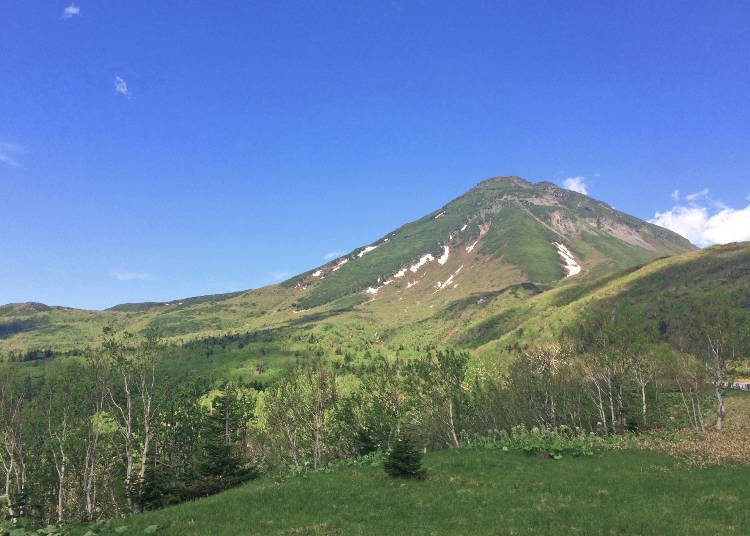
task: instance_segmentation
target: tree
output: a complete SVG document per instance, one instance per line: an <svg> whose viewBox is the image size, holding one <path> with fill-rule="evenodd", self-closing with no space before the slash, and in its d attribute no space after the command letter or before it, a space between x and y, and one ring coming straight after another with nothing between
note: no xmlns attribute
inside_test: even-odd
<svg viewBox="0 0 750 536"><path fill-rule="evenodd" d="M64 499L66 480L66 472L69 467L69 456L71 429L75 424L74 420L76 416L72 414L79 406L78 401L74 401L73 394L74 383L68 378L64 378L63 381L47 381L46 415L47 419L48 446L58 479L57 486L57 503L56 508L57 522L62 523L64 514Z"/></svg>
<svg viewBox="0 0 750 536"><path fill-rule="evenodd" d="M323 361L319 360L303 367L296 367L285 374L266 399L268 408L267 423L283 437L284 448L295 465L300 464L305 451L311 452L315 468L320 465L324 457L328 434L327 419L337 402L336 376Z"/></svg>
<svg viewBox="0 0 750 536"><path fill-rule="evenodd" d="M310 395L309 412L313 435L313 455L314 467L317 468L322 462L325 447L326 419L329 409L335 404L337 396L336 389L336 377L329 372L322 362L318 362L315 366L309 366L304 368L304 375Z"/></svg>
<svg viewBox="0 0 750 536"><path fill-rule="evenodd" d="M87 414L83 447L84 455L82 481L82 488L84 499L85 517L92 520L96 507L96 473L99 450L99 441L102 430L102 421L105 402L107 396L103 365L103 356L98 352L90 352L87 357L92 377L92 388L86 392L84 406L88 412Z"/></svg>
<svg viewBox="0 0 750 536"><path fill-rule="evenodd" d="M688 311L683 320L682 329L686 330L694 354L701 357L708 376L713 385L717 403L717 415L716 428L721 431L726 413L724 402L725 392L729 385L727 366L728 362L741 357L743 352L747 350L748 334L748 322L746 313L736 305L727 292L723 290L715 290L710 293L701 292L690 297Z"/></svg>
<svg viewBox="0 0 750 536"><path fill-rule="evenodd" d="M408 435L401 433L395 440L384 462L384 469L387 474L395 478L409 478L422 479L426 478L426 472L421 465L421 460L422 456Z"/></svg>
<svg viewBox="0 0 750 536"><path fill-rule="evenodd" d="M361 427L358 433L363 444L371 444L373 449L380 447L385 450L389 447L393 439L400 431L402 416L405 412L406 396L406 390L405 365L398 359L390 361L383 356L379 355L374 358L370 371L361 377L359 418Z"/></svg>
<svg viewBox="0 0 750 536"><path fill-rule="evenodd" d="M134 422L133 411L134 395L132 391L133 377L133 363L131 357L131 350L127 344L133 336L126 331L121 337L110 327L105 327L103 331L104 337L102 348L107 358L106 365L111 372L104 377L103 386L122 440L125 462L124 484L127 491L128 510L132 512L132 501L131 494L133 483L134 451Z"/></svg>
<svg viewBox="0 0 750 536"><path fill-rule="evenodd" d="M3 497L8 505L10 515L15 518L22 517L26 514L26 481L27 473L26 454L24 436L24 411L26 407L28 398L28 383L22 387L18 386L14 378L9 374L0 379L0 434L2 454L2 464L5 474L5 487Z"/></svg>
<svg viewBox="0 0 750 536"><path fill-rule="evenodd" d="M419 410L436 423L439 433L451 444L456 448L460 447L457 431L457 412L463 397L462 384L464 380L468 363L468 352L457 352L451 348L434 352L429 351L423 356L411 364L410 384L411 390L418 402Z"/></svg>
<svg viewBox="0 0 750 536"><path fill-rule="evenodd" d="M647 426L647 405L646 388L653 380L657 369L656 360L656 355L650 352L656 340L657 331L655 323L649 321L642 309L637 308L627 305L620 305L616 310L610 329L611 340L616 350L620 355L620 360L628 370L640 390L641 400L641 416L643 425Z"/></svg>
<svg viewBox="0 0 750 536"><path fill-rule="evenodd" d="M138 475L139 479L143 480L145 475L152 436L152 421L156 403L155 398L156 393L155 384L155 369L156 361L161 350L161 343L158 333L152 329L148 329L145 333L143 340L136 352L135 359L135 369L138 393L141 400L143 435L143 440L141 448L140 467Z"/></svg>
<svg viewBox="0 0 750 536"><path fill-rule="evenodd" d="M124 481L128 497L128 509L132 512L132 500L130 496L138 493L137 488L144 479L152 433L152 420L155 407L155 365L161 347L158 335L154 330L147 330L141 341L137 341L133 335L127 332L119 335L110 327L104 327L103 349L107 357L106 364L110 371L108 381L104 383L105 392L122 439L122 445L125 461ZM134 464L137 453L140 458L140 468L134 476ZM141 439L140 451L136 453L136 437ZM136 420L134 413L140 407L140 421ZM135 430L139 423L143 430Z"/></svg>
<svg viewBox="0 0 750 536"><path fill-rule="evenodd" d="M665 344L660 346L658 350L661 354L667 373L678 386L681 398L687 419L691 422L694 428L705 432L702 402L702 394L704 390L706 373L705 369L700 361L682 348L675 349L669 345Z"/></svg>
<svg viewBox="0 0 750 536"><path fill-rule="evenodd" d="M205 418L201 433L199 448L198 475L205 477L210 477L220 479L234 474L239 466L239 460L233 455L232 428L232 401L234 394L234 389L230 382L226 382L221 391L212 401L212 408Z"/></svg>
<svg viewBox="0 0 750 536"><path fill-rule="evenodd" d="M589 397L596 407L603 431L615 433L617 425L625 425L623 386L628 366L626 355L618 345L618 340L623 336L618 330L617 309L598 307L585 312L581 321L575 328L567 331L565 337L569 343L581 356L579 363L582 375L586 383Z"/></svg>
<svg viewBox="0 0 750 536"><path fill-rule="evenodd" d="M533 345L529 350L525 351L514 370L516 374L514 385L521 383L526 383L524 397L526 401L527 409L535 402L534 398L539 390L540 397L539 405L541 410L536 417L540 424L554 427L558 426L560 402L558 397L563 393L562 384L567 374L570 356L567 350L558 342Z"/></svg>

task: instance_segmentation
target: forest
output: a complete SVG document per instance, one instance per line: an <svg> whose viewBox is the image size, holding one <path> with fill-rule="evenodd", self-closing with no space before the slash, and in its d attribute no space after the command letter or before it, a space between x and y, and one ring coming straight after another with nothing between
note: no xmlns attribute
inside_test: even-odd
<svg viewBox="0 0 750 536"><path fill-rule="evenodd" d="M49 366L41 376L23 375L7 363L0 378L0 500L3 521L41 526L114 518L210 495L266 474L294 474L378 452L385 453L404 438L425 450L459 448L493 438L537 434L581 445L595 438L689 427L700 432L710 427L721 429L727 412L724 401L731 379L744 370L750 350L750 321L727 293L697 292L657 317L640 307L625 304L593 306L554 340L522 347L508 366L493 368L473 361L468 352L450 347L419 346L413 359L379 352L363 362L347 363L338 355L311 355L297 360L270 382L170 376L162 366L167 346L155 329L136 334L104 328L100 344L64 366Z"/></svg>

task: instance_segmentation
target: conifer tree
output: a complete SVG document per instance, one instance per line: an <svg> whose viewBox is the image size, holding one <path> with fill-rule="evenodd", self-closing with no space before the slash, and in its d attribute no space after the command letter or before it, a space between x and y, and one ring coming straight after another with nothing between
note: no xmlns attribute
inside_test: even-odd
<svg viewBox="0 0 750 536"><path fill-rule="evenodd" d="M214 399L212 411L206 417L201 435L198 469L198 474L203 477L223 478L235 474L239 466L239 462L233 454L232 443L232 405L234 390L230 383L226 383L221 394Z"/></svg>
<svg viewBox="0 0 750 536"><path fill-rule="evenodd" d="M422 455L408 435L402 433L398 436L388 454L384 463L384 469L386 473L395 478L407 478L424 479L426 476L426 472L421 466L421 461Z"/></svg>

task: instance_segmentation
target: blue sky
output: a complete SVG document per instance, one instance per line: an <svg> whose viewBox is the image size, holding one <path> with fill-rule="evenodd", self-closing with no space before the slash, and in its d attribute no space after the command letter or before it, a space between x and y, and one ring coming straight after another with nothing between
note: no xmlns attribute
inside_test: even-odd
<svg viewBox="0 0 750 536"><path fill-rule="evenodd" d="M341 2L124 2L5 0L0 13L0 303L32 300L86 308L101 308L128 301L156 300L258 287L321 264L328 253L354 249L446 203L486 177L511 174L570 185L633 215L676 228L701 245L750 237L750 5L746 2L554 2Z"/></svg>

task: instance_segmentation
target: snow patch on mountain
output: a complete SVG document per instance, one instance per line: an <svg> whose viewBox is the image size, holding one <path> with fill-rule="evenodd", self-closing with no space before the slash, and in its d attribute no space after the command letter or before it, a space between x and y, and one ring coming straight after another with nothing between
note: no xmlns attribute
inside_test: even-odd
<svg viewBox="0 0 750 536"><path fill-rule="evenodd" d="M338 264L332 269L332 272L335 272L345 264L349 261L347 260L349 259L345 258L341 260L340 260Z"/></svg>
<svg viewBox="0 0 750 536"><path fill-rule="evenodd" d="M573 255L565 245L557 242L553 242L557 249L558 254L564 263L563 268L566 278L573 276L581 272L581 266L576 261Z"/></svg>
<svg viewBox="0 0 750 536"><path fill-rule="evenodd" d="M443 246L444 251L443 252L442 256L437 260L440 265L444 265L447 261L449 257L449 253L450 251L448 246Z"/></svg>
<svg viewBox="0 0 750 536"><path fill-rule="evenodd" d="M463 265L461 265L454 273L450 275L448 279L442 283L438 281L436 285L437 289L435 293L447 287L453 283L453 281L454 277L458 275L461 271L463 267Z"/></svg>
<svg viewBox="0 0 750 536"><path fill-rule="evenodd" d="M471 253L479 241L487 232L491 225L491 221L486 223L478 226L480 232L479 237L476 241L466 248L466 253Z"/></svg>
<svg viewBox="0 0 750 536"><path fill-rule="evenodd" d="M366 254L376 249L377 249L378 245L373 246L372 245L368 246L367 246L361 251L357 254L357 257L360 258Z"/></svg>
<svg viewBox="0 0 750 536"><path fill-rule="evenodd" d="M415 273L425 264L434 260L434 256L429 253L422 256L417 263L416 263L409 268L411 272Z"/></svg>

